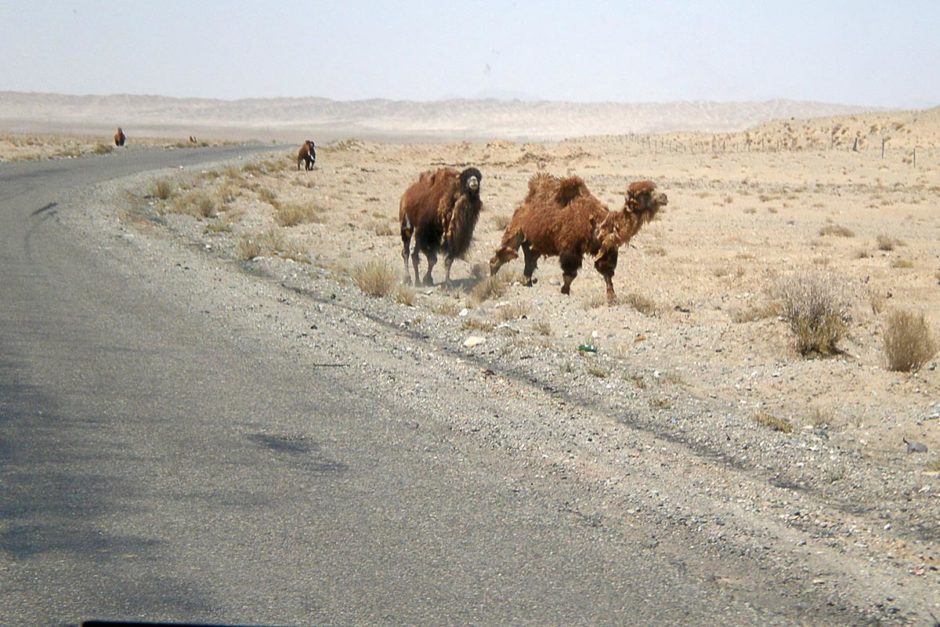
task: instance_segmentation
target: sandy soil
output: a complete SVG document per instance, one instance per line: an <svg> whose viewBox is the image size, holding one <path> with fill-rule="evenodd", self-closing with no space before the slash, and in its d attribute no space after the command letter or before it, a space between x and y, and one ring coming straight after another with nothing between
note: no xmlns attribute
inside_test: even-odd
<svg viewBox="0 0 940 627"><path fill-rule="evenodd" d="M846 547L858 545L937 583L940 561L940 372L936 355L914 374L888 370L883 337L889 313L899 310L923 314L936 338L940 329L940 109L930 111L772 122L740 133L601 136L554 142L377 143L351 139L321 144L314 172L297 171L294 146L281 146L254 162L135 183L126 206L115 211L122 229L151 237L182 237L209 253L303 291L308 283L359 295L363 309L438 342L461 346L471 337L483 339L465 353L530 376L535 384L615 409L628 398L633 408L629 423L766 477L769 485L809 493L832 505L832 511L807 518L806 511L782 512L789 526L815 531ZM521 272L521 261L503 267L504 292L480 297L483 270L532 174L579 174L601 200L618 209L628 182L649 177L669 196L669 206L622 251L614 283L620 301L607 307L602 280L587 259L567 298L559 293L561 273L556 259L542 259L531 289L511 280ZM389 268L398 283L404 276L397 220L398 198L421 171L445 165L481 168L484 209L469 256L453 266L454 287L396 287L378 301L360 294L354 276L375 261ZM774 293L783 278L793 275L820 278L845 305L849 327L833 356L801 355ZM925 444L927 452L911 452L905 441ZM593 344L596 354L577 351L581 344ZM283 225L289 215L301 216L297 225Z"/></svg>

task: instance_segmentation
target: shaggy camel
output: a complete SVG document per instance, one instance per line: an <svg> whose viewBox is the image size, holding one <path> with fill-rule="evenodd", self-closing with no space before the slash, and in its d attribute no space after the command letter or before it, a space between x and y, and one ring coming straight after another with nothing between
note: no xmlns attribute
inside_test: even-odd
<svg viewBox="0 0 940 627"><path fill-rule="evenodd" d="M445 284L449 284L451 266L455 258L463 258L469 248L482 205L480 197L480 184L483 176L478 169L470 167L460 172L450 168L442 168L434 172L425 172L405 192L401 198L399 214L403 247L402 255L406 276L409 275L408 262L412 236L416 239L412 258L416 285L419 281L419 252L424 252L429 265L423 283L433 285L432 272L439 252L445 252Z"/></svg>
<svg viewBox="0 0 940 627"><path fill-rule="evenodd" d="M313 170L316 159L316 153L314 141L307 139L298 151L297 158L297 169L300 170L302 162L304 165L304 169L307 171Z"/></svg>
<svg viewBox="0 0 940 627"><path fill-rule="evenodd" d="M495 274L503 264L518 257L517 250L523 248L525 285L531 285L536 281L532 277L540 256L559 256L564 282L560 292L567 295L581 265L584 254L589 253L595 257L595 268L605 278L608 300L613 303L615 296L612 280L616 268L619 248L628 242L646 222L652 220L659 208L667 204L667 195L656 191L655 184L649 181L634 182L629 186L622 211L611 211L590 192L581 178L574 176L562 179L546 174L537 174L530 179L528 193L524 201L515 211L502 239L501 244L490 261L491 275Z"/></svg>
<svg viewBox="0 0 940 627"><path fill-rule="evenodd" d="M114 136L114 142L116 146L124 146L126 141L126 136L121 127L119 127L116 132Z"/></svg>

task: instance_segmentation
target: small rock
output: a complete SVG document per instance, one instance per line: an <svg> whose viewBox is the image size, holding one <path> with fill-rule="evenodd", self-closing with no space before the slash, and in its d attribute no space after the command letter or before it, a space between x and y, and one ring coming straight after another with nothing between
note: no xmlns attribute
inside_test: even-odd
<svg viewBox="0 0 940 627"><path fill-rule="evenodd" d="M920 442L907 441L907 440L902 438L902 441L906 444L908 453L925 453L928 451L928 447L924 444Z"/></svg>
<svg viewBox="0 0 940 627"><path fill-rule="evenodd" d="M481 344L485 343L486 338L479 336L470 336L463 342L463 346L468 348L472 348Z"/></svg>

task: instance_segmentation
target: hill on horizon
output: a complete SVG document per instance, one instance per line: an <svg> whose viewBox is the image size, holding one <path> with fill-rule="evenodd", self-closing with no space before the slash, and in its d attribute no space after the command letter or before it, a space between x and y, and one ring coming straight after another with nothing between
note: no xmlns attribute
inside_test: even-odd
<svg viewBox="0 0 940 627"><path fill-rule="evenodd" d="M739 132L774 120L819 118L883 111L877 108L779 99L761 102L586 103L487 99L467 100L461 99L425 102L382 100L339 101L314 97L227 100L133 95L71 95L42 93L0 92L0 128L12 132L111 133L118 125L139 136L195 135L216 138L296 141L298 137L315 136L321 141L351 137L367 139L476 140L499 138L522 140L554 140L587 135L645 134L675 132Z"/></svg>

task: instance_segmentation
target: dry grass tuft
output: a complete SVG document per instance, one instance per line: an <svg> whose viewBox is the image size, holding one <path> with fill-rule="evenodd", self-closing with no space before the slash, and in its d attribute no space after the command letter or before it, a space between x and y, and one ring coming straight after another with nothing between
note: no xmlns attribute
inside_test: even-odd
<svg viewBox="0 0 940 627"><path fill-rule="evenodd" d="M747 323L770 318L774 318L781 315L781 307L779 302L771 302L761 305L732 311L730 315L733 322L738 323Z"/></svg>
<svg viewBox="0 0 940 627"><path fill-rule="evenodd" d="M256 237L245 235L240 238L237 248L239 258L243 260L250 260L262 255L263 251L261 244Z"/></svg>
<svg viewBox="0 0 940 627"><path fill-rule="evenodd" d="M640 313L647 316L652 316L656 314L660 311L660 307L656 302L649 298L637 293L630 293L622 297L618 297L618 301L628 305Z"/></svg>
<svg viewBox="0 0 940 627"><path fill-rule="evenodd" d="M892 311L887 318L884 334L884 349L889 370L903 372L917 371L927 363L938 351L938 342L931 330L923 314L917 315L904 311Z"/></svg>
<svg viewBox="0 0 940 627"><path fill-rule="evenodd" d="M507 228L511 221L511 214L494 214L492 221L494 230L499 231L503 231Z"/></svg>
<svg viewBox="0 0 940 627"><path fill-rule="evenodd" d="M291 227L303 224L320 222L319 217L315 208L308 205L302 205L294 203L282 204L279 203L276 207L275 221L282 227Z"/></svg>
<svg viewBox="0 0 940 627"><path fill-rule="evenodd" d="M399 284L395 290L394 298L397 303L408 306L414 306L416 294L415 290L411 286Z"/></svg>
<svg viewBox="0 0 940 627"><path fill-rule="evenodd" d="M300 245L286 240L281 232L275 229L271 229L267 232L242 236L237 245L238 257L243 260L249 260L262 256L276 256L306 264L311 262L309 256Z"/></svg>
<svg viewBox="0 0 940 627"><path fill-rule="evenodd" d="M831 224L823 227L819 230L819 235L824 236L833 235L831 236L848 237L853 237L856 235L852 230L840 225Z"/></svg>
<svg viewBox="0 0 940 627"><path fill-rule="evenodd" d="M552 336L552 329L550 323L543 321L539 321L533 324L534 329L540 336Z"/></svg>
<svg viewBox="0 0 940 627"><path fill-rule="evenodd" d="M803 355L815 353L823 355L830 355L839 352L835 344L844 337L850 317L844 291L832 275L803 273L781 278L774 287L774 295L780 302L782 316L787 320L796 337L798 351Z"/></svg>
<svg viewBox="0 0 940 627"><path fill-rule="evenodd" d="M260 187L255 191L260 199L269 204L276 209L279 209L281 205L276 192L266 187Z"/></svg>
<svg viewBox="0 0 940 627"><path fill-rule="evenodd" d="M876 238L876 245L879 250L888 252L892 251L897 247L904 244L899 239L883 235L878 235Z"/></svg>
<svg viewBox="0 0 940 627"><path fill-rule="evenodd" d="M173 194L173 185L168 179L158 179L152 183L150 192L152 196L165 201L169 199Z"/></svg>
<svg viewBox="0 0 940 627"><path fill-rule="evenodd" d="M218 213L219 205L218 198L214 195L203 189L192 189L174 198L169 209L174 213L193 216L199 218L206 218L214 216Z"/></svg>
<svg viewBox="0 0 940 627"><path fill-rule="evenodd" d="M489 321L472 318L467 317L463 320L462 327L467 330L474 330L486 332L490 332L495 328L495 324Z"/></svg>
<svg viewBox="0 0 940 627"><path fill-rule="evenodd" d="M363 293L376 297L383 297L392 293L395 287L399 285L397 272L384 262L376 261L370 261L352 269L351 275L355 283Z"/></svg>
<svg viewBox="0 0 940 627"><path fill-rule="evenodd" d="M480 280L470 291L470 300L476 304L479 304L493 298L498 298L505 294L507 286L516 281L520 281L521 277L517 273L507 272L502 272L494 276L486 276ZM477 268L475 265L472 271L474 276L477 276Z"/></svg>
<svg viewBox="0 0 940 627"><path fill-rule="evenodd" d="M791 433L793 430L793 425L788 420L778 417L766 412L760 412L752 416L752 420L761 426L784 433Z"/></svg>
<svg viewBox="0 0 940 627"><path fill-rule="evenodd" d="M506 322L508 321L527 317L531 307L526 303L517 303L499 307L496 312L496 317L499 322Z"/></svg>

